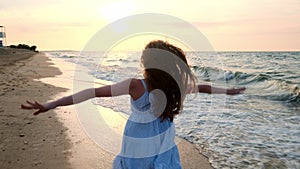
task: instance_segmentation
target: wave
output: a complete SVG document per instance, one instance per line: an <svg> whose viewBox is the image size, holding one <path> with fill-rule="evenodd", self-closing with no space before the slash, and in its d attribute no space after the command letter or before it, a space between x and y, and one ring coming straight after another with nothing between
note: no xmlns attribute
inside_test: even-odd
<svg viewBox="0 0 300 169"><path fill-rule="evenodd" d="M298 94L290 93L290 94L274 95L263 96L262 98L264 98L270 100L277 101L281 101L287 103L289 103L295 106L300 106L300 95Z"/></svg>
<svg viewBox="0 0 300 169"><path fill-rule="evenodd" d="M252 94L260 98L275 101L280 101L290 103L294 105L300 105L300 89L298 81L300 77L296 76L293 78L289 75L293 73L289 71L283 72L278 72L274 71L270 72L262 72L248 73L244 72L227 70L223 70L218 68L199 66L191 66L192 70L193 70L197 77L201 79L201 81L218 83L220 82L231 85L244 86L248 88L252 89L250 94ZM259 93L253 93L259 91Z"/></svg>
<svg viewBox="0 0 300 169"><path fill-rule="evenodd" d="M192 66L192 70L203 80L206 81L222 81L222 80L227 82L232 81L239 82L239 84L244 85L257 82L261 82L267 80L268 80L272 77L269 75L261 73L257 74L251 74L243 72L237 71L224 70L216 68L208 67L196 66Z"/></svg>
<svg viewBox="0 0 300 169"><path fill-rule="evenodd" d="M275 101L280 101L293 104L293 105L300 106L300 92L299 85L287 80L273 79L272 78L268 81L269 85L268 87L265 82L264 84L263 82L264 87L264 91L261 93L268 92L263 96L267 99Z"/></svg>

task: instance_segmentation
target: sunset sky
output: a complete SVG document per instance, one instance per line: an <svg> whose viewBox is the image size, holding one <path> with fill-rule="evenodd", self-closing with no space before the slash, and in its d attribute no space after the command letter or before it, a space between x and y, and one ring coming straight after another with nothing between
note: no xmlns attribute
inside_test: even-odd
<svg viewBox="0 0 300 169"><path fill-rule="evenodd" d="M188 0L184 1L180 0L163 1L159 0L144 1L134 0L129 1L99 0L43 0L39 1L33 0L1 0L0 5L0 25L6 26L7 41L7 45L23 43L30 45L37 45L39 50L81 50L87 42L95 33L106 25L123 17L143 13L157 13L166 14L180 18L196 26L208 39L217 51L273 51L300 50L300 0L208 0ZM134 50L140 48L139 44L132 44L127 49Z"/></svg>

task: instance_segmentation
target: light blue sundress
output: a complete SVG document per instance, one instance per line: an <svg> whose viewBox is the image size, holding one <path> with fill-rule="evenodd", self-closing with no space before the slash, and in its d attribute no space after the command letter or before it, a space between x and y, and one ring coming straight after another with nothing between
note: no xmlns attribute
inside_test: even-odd
<svg viewBox="0 0 300 169"><path fill-rule="evenodd" d="M149 93L146 86L146 85L143 79L142 82L145 89L144 94L136 100L131 99L131 109L132 113L129 118L125 126L122 144L122 148L120 154L115 158L113 166L114 169L181 169L180 159L177 147L174 140L175 138L175 128L173 123L168 118L162 121L160 117L155 116L155 105L162 104L158 101L153 94L154 92Z"/></svg>

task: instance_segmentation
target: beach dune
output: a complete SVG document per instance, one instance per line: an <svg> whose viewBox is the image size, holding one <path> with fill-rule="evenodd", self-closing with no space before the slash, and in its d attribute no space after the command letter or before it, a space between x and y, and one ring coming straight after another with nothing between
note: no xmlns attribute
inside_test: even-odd
<svg viewBox="0 0 300 169"><path fill-rule="evenodd" d="M112 162L115 155L105 151L91 140L85 133L79 123L76 115L74 106L62 107L37 116L32 115L33 111L20 110L20 105L27 100L36 100L44 102L66 94L70 94L72 90L67 86L60 86L45 82L40 79L48 77L55 81L60 81L59 76L64 76L65 72L57 68L63 65L72 63L56 63L42 53L36 53L31 51L18 49L6 49L0 48L0 141L0 152L1 150L0 163L1 169L22 168L26 169L33 168L79 168L101 168L106 169L112 167ZM206 169L212 168L207 159L201 155L194 145L182 139L178 144L183 168L190 169Z"/></svg>

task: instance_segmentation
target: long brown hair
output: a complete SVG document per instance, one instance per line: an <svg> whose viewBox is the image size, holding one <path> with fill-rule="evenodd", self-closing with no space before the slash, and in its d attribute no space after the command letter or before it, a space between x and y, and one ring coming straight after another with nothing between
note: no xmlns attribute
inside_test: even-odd
<svg viewBox="0 0 300 169"><path fill-rule="evenodd" d="M152 41L146 45L142 55L141 63L144 68L144 77L146 81L148 88L150 92L156 89L162 90L166 97L166 104L164 110L161 114L160 117L164 120L168 118L173 121L175 115L180 113L185 96L191 88L189 87L195 87L195 78L189 68L186 57L183 51L179 48L173 45L166 42L159 40L155 40L157 41Z"/></svg>

